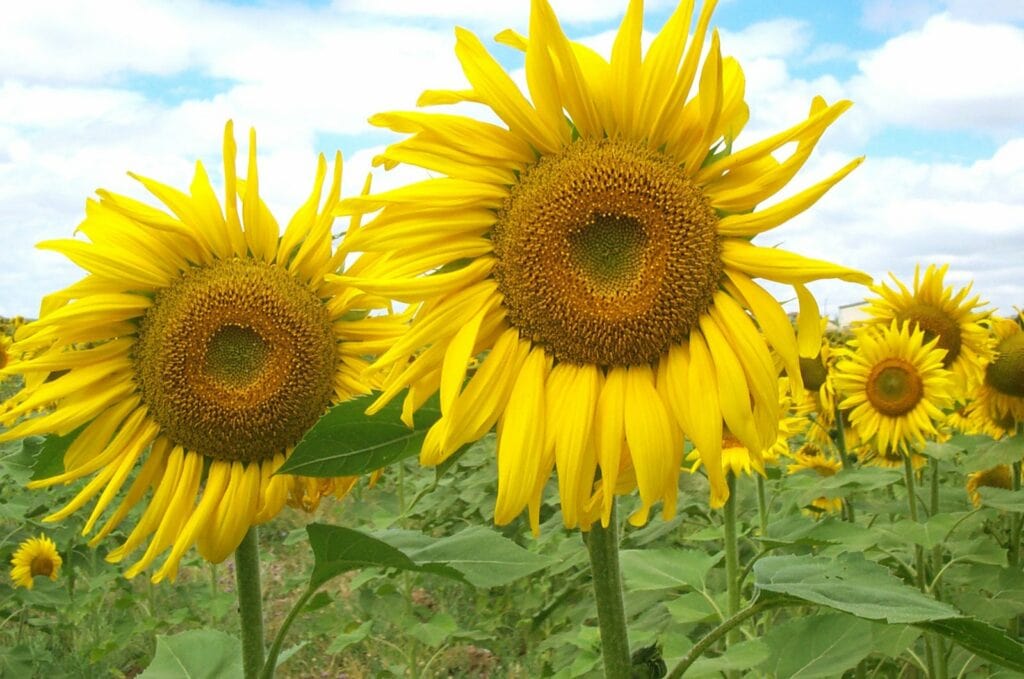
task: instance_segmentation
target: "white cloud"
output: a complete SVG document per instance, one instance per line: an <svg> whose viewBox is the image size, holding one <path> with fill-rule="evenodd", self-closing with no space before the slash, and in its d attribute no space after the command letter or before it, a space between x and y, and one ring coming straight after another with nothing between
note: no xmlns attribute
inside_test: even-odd
<svg viewBox="0 0 1024 679"><path fill-rule="evenodd" d="M851 82L850 89L855 99L868 109L877 125L895 124L929 129L978 130L990 132L1020 131L1024 126L1020 111L1024 110L1024 71L1012 65L1024 63L1024 29L1009 24L971 23L943 14L929 18L922 27L894 37L858 62L861 74Z"/></svg>

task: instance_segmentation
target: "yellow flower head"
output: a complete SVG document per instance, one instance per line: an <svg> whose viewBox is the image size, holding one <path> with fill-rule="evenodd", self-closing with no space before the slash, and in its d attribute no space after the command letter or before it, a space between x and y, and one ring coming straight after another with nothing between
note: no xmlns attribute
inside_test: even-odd
<svg viewBox="0 0 1024 679"><path fill-rule="evenodd" d="M853 343L855 347L838 365L837 388L847 396L839 405L844 409L850 409L851 424L861 437L880 454L898 456L902 452L909 454L911 444L923 445L928 437L937 436L935 423L944 420L942 409L950 405L951 375L943 366L945 351L936 347L936 338L925 344L924 332L917 328L911 330L908 323L893 322L887 326L866 326L859 331Z"/></svg>
<svg viewBox="0 0 1024 679"><path fill-rule="evenodd" d="M799 383L799 355L795 334L779 303L753 279L759 277L795 286L805 304L814 302L802 284L822 277L867 282L859 272L750 241L803 211L860 163L856 159L828 178L764 209L753 209L788 184L826 130L851 103L813 99L807 117L792 127L740 150L732 149L748 118L744 76L735 58L723 57L717 31L706 42L714 1L706 1L688 42L693 3L682 2L644 54L641 1L631 1L608 59L566 37L547 0L533 0L527 37L506 30L497 40L525 53L527 96L472 33L457 28L455 50L470 88L424 92L420 105L474 103L489 107L499 124L450 113L394 112L374 116L370 122L411 136L390 146L376 160L387 168L402 163L423 167L438 176L391 191L343 201L341 214L381 211L354 239L351 247L386 258L391 268L383 277L347 275L339 280L419 307L408 333L374 363L385 380L378 408L407 388L406 416L439 389L442 417L428 433L420 460L435 465L497 424L498 496L494 520L505 525L528 508L536 531L541 493L556 468L564 525L585 527L597 471L605 488L615 488L620 467L634 470L642 507L631 519L643 524L655 502L674 513L684 433L694 441L710 474L713 506L721 506L728 494L721 458L723 425L749 449L760 451L774 443L779 420L776 376L768 346L776 348L790 377ZM601 521L608 522L614 493L602 493ZM486 357L466 382L469 361L486 351Z"/></svg>
<svg viewBox="0 0 1024 679"><path fill-rule="evenodd" d="M970 473L966 483L966 490L972 503L976 507L981 507L982 499L979 491L980 487L988 487L1006 489L1012 489L1012 468L1008 465L999 465L995 467L981 471Z"/></svg>
<svg viewBox="0 0 1024 679"><path fill-rule="evenodd" d="M49 577L52 581L57 581L62 563L62 559L58 553L55 543L48 537L41 535L37 538L28 538L19 545L11 560L12 566L10 575L14 585L30 589L34 587L34 576L40 576Z"/></svg>
<svg viewBox="0 0 1024 679"><path fill-rule="evenodd" d="M991 330L996 343L993 359L985 366L984 381L975 392L975 402L971 405L985 421L1004 431L1013 431L1016 423L1024 422L1024 327L1024 315L1014 319L998 318L991 321Z"/></svg>
<svg viewBox="0 0 1024 679"><path fill-rule="evenodd" d="M842 462L825 454L822 449L813 444L805 444L793 455L793 459L787 466L787 474L792 474L806 470L813 470L820 476L826 477L833 476L842 469Z"/></svg>
<svg viewBox="0 0 1024 679"><path fill-rule="evenodd" d="M6 334L0 334L0 370L4 369L10 361L11 340Z"/></svg>
<svg viewBox="0 0 1024 679"><path fill-rule="evenodd" d="M884 281L871 289L880 297L868 299L867 311L876 321L886 325L893 321L910 323L924 332L926 342L936 338L938 347L947 351L942 365L953 372L958 400L963 400L969 388L981 381L983 368L991 357L991 341L983 322L989 314L979 296L969 297L972 283L956 291L952 286L945 286L943 280L949 265L938 267L932 263L921 276L920 266L916 267L912 291L894 276L890 274L895 287L891 289Z"/></svg>
<svg viewBox="0 0 1024 679"><path fill-rule="evenodd" d="M86 205L86 219L78 228L89 240L60 240L40 244L65 255L90 273L85 279L44 299L39 320L20 328L15 348L25 357L12 362L7 371L26 375L26 389L13 397L0 422L11 427L0 440L40 434L64 435L81 428L65 454L63 474L29 484L38 488L93 477L67 506L46 518L58 521L96 499L83 531L90 534L128 480L132 480L118 507L101 523L92 544L105 537L150 492L148 503L126 541L107 557L116 563L149 541L143 555L125 574L132 578L168 549L170 553L152 579L175 578L180 557L195 543L204 559L219 563L235 549L251 526L274 517L287 501L309 508L348 479L308 482L289 475L274 475L293 447L329 405L371 390L360 376L367 364L360 356L380 351L401 326L387 317L369 317L360 310L384 304L342 284L325 282L325 275L338 269L347 255L343 245L333 252L331 229L340 192L341 166L339 154L327 198L321 199L329 165L321 155L311 195L281 230L259 195L254 131L250 136L247 180L236 177L236 146L230 121L224 135L225 197L223 209L199 162L188 194L146 178L136 177L170 212L103 191ZM42 404L56 404L36 417L24 417Z"/></svg>

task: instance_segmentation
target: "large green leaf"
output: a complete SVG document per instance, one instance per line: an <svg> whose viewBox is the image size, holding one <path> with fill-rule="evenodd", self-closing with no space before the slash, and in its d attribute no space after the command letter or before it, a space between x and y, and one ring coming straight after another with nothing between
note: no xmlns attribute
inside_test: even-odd
<svg viewBox="0 0 1024 679"><path fill-rule="evenodd" d="M702 589L708 572L722 558L722 554L710 555L701 550L665 549L651 549L647 550L624 550L620 552L620 564L627 587L631 590L655 590L686 587L698 590Z"/></svg>
<svg viewBox="0 0 1024 679"><path fill-rule="evenodd" d="M894 576L884 566L865 560L861 555L849 554L834 559L820 556L780 556L763 558L754 565L755 585L759 590L788 595L871 620L883 620L890 623L913 623L957 617L962 614L950 605L936 600L909 586Z"/></svg>
<svg viewBox="0 0 1024 679"><path fill-rule="evenodd" d="M768 658L770 651L762 639L754 639L741 642L729 647L723 654L715 657L701 657L686 671L685 676L689 679L720 679L722 673L730 671L745 672L763 662Z"/></svg>
<svg viewBox="0 0 1024 679"><path fill-rule="evenodd" d="M365 410L374 400L373 396L360 397L332 407L304 436L279 471L288 473L317 477L327 477L361 475L418 454L427 429L441 417L436 394L416 412L416 429L409 429L401 420L402 398L395 398L373 417L365 415Z"/></svg>
<svg viewBox="0 0 1024 679"><path fill-rule="evenodd" d="M982 500L982 505L1006 511L1015 512L1024 512L1024 490L1014 491L1000 488L988 487L983 487L978 489Z"/></svg>
<svg viewBox="0 0 1024 679"><path fill-rule="evenodd" d="M413 561L425 569L438 568L451 568L461 573L465 580L478 587L492 587L506 584L552 565L552 559L529 551L494 531L483 527L475 526L466 529L454 535L434 540L405 552Z"/></svg>
<svg viewBox="0 0 1024 679"><path fill-rule="evenodd" d="M916 623L917 627L943 635L978 656L1019 672L1024 672L1024 645L1008 636L1003 630L978 620L969 618L957 618Z"/></svg>
<svg viewBox="0 0 1024 679"><path fill-rule="evenodd" d="M316 588L336 576L349 571L372 567L414 571L426 571L456 579L463 579L459 572L441 567L424 567L412 560L403 551L376 538L348 528L314 523L306 526L315 561L310 586Z"/></svg>
<svg viewBox="0 0 1024 679"><path fill-rule="evenodd" d="M220 631L211 629L192 630L169 636L158 635L156 639L156 650L153 660L144 672L139 675L139 679L242 679L243 674L241 641Z"/></svg>
<svg viewBox="0 0 1024 679"><path fill-rule="evenodd" d="M478 587L490 587L503 585L552 565L552 559L528 551L496 532L482 527L470 527L454 535L438 539L413 531L385 531L373 536L343 527L311 523L307 528L315 559L311 585L315 587L344 572L375 567L429 573L465 582Z"/></svg>
<svg viewBox="0 0 1024 679"><path fill-rule="evenodd" d="M772 653L760 667L774 676L806 679L842 676L844 671L853 667L872 652L874 643L872 629L876 623L839 613L829 613L820 615L796 618L772 627L763 638Z"/></svg>
<svg viewBox="0 0 1024 679"><path fill-rule="evenodd" d="M1021 460L1024 456L1024 437L1009 437L996 441L992 441L977 448L974 452L963 459L965 471L980 471L988 469L1004 464L1010 464Z"/></svg>

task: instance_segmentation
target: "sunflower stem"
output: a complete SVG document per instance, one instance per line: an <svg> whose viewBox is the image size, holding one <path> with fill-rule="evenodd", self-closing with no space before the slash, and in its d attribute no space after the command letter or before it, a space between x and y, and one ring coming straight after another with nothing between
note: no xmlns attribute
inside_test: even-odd
<svg viewBox="0 0 1024 679"><path fill-rule="evenodd" d="M602 648L602 656L606 679L629 679L631 675L631 664L618 553L618 531L616 510L613 502L608 528L603 527L600 522L594 524L586 538L591 567Z"/></svg>
<svg viewBox="0 0 1024 679"><path fill-rule="evenodd" d="M759 534L762 538L767 535L768 529L768 508L766 499L766 495L764 479L760 474L755 474L756 483L759 519Z"/></svg>
<svg viewBox="0 0 1024 679"><path fill-rule="evenodd" d="M933 595L937 600L942 600L942 595L937 574L943 570L944 562L944 555L942 543L938 543L932 547L931 559L932 571L936 576L933 580L930 588ZM929 510L930 516L935 516L939 510L940 464L939 460L932 460L932 469L930 495L930 505ZM946 679L948 675L948 667L945 641L940 635L934 638L937 676L941 679Z"/></svg>
<svg viewBox="0 0 1024 679"><path fill-rule="evenodd" d="M252 525L235 552L236 587L239 603L239 612L241 628L244 679L255 679L260 675L264 662L264 651L261 584L260 579L260 565L257 527Z"/></svg>
<svg viewBox="0 0 1024 679"><path fill-rule="evenodd" d="M913 468L913 450L908 450L903 454L905 482L910 518L914 523L919 523L919 517L917 509L917 499L915 489L915 472ZM924 551L922 545L915 545L915 575L918 586L922 592L927 594L927 577L925 571ZM926 660L928 677L933 678L939 677L936 670L935 653L932 634L925 634L924 638L926 650L925 656Z"/></svg>
<svg viewBox="0 0 1024 679"><path fill-rule="evenodd" d="M849 470L853 468L853 462L848 456L846 447L845 434L845 430L841 410L836 406L834 410L835 433L833 439L840 457L841 464L844 470ZM855 523L855 514L853 505L851 500L844 496L843 499L844 515L844 519L851 523Z"/></svg>
<svg viewBox="0 0 1024 679"><path fill-rule="evenodd" d="M1011 567L1018 568L1020 564L1022 525L1024 525L1024 515L1018 512L1010 513L1011 528L1008 549L1008 562ZM1020 460L1011 465L1011 489L1018 492L1021 487L1022 464ZM1010 621L1007 629L1010 636L1015 639L1019 638L1021 630L1021 616L1013 616ZM1017 423L1017 436L1024 436L1024 423Z"/></svg>
<svg viewBox="0 0 1024 679"><path fill-rule="evenodd" d="M300 597L291 609L282 623L268 652L265 663L260 674L260 679L272 679L276 668L277 661L284 638L297 616L319 588L310 586Z"/></svg>
<svg viewBox="0 0 1024 679"><path fill-rule="evenodd" d="M677 679L683 676L687 669L697 660L715 643L730 632L737 629L744 621L765 610L792 605L801 605L803 602L781 598L777 599L773 599L753 602L745 608L730 616L697 642L676 666L666 675L666 679Z"/></svg>
<svg viewBox="0 0 1024 679"><path fill-rule="evenodd" d="M730 619L737 615L740 609L740 589L736 508L736 487L735 476L729 472L728 477L729 496L723 508L723 531L725 558L727 601L727 615ZM733 646L740 640L740 631L737 625L729 629L725 637L726 648ZM729 671L728 676L740 676L737 672Z"/></svg>

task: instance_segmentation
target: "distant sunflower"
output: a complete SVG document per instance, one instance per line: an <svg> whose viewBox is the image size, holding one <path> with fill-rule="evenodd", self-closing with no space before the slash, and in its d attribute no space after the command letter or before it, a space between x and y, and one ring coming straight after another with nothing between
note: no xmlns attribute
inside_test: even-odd
<svg viewBox="0 0 1024 679"><path fill-rule="evenodd" d="M69 504L46 519L59 521L98 497L82 533L90 533L134 470L134 478L120 504L92 540L93 545L112 531L151 488L152 496L127 540L107 557L116 563L148 540L146 552L125 574L132 578L170 547L170 553L152 579L175 578L181 555L195 543L205 559L217 563L233 552L251 525L272 519L287 501L310 508L325 494L350 488L352 479L316 480L314 486L290 475L274 475L293 447L330 405L370 390L360 376L367 365L361 355L381 351L381 342L399 326L385 317L368 317L359 310L372 302L364 294L324 279L344 262L344 248L332 252L332 216L340 195L341 155L336 160L330 191L320 207L328 163L321 155L312 193L283 232L258 195L255 132L250 133L248 180L236 178L236 148L230 121L224 135L225 202L223 211L199 162L188 195L149 179L135 177L171 210L169 214L129 198L100 191L100 201L89 200L80 230L91 242L60 240L39 245L64 254L90 273L85 279L44 299L39 320L20 328L14 348L26 358L13 360L5 372L25 374L27 388L12 398L0 421L14 427L0 435L0 441L39 434L77 435L65 454L63 474L29 484L35 489L94 476ZM56 404L36 417L23 417L43 404Z"/></svg>
<svg viewBox="0 0 1024 679"><path fill-rule="evenodd" d="M39 576L49 577L53 581L57 580L63 562L53 541L44 535L24 540L16 550L11 560L12 565L10 576L15 585L30 589L34 588L34 577Z"/></svg>
<svg viewBox="0 0 1024 679"><path fill-rule="evenodd" d="M4 369L10 361L10 348L12 343L10 338L6 335L0 334L0 370Z"/></svg>
<svg viewBox="0 0 1024 679"><path fill-rule="evenodd" d="M342 202L343 214L381 211L353 240L353 248L383 254L391 266L386 276L344 276L342 281L419 307L408 334L377 359L374 368L386 375L378 408L407 388L406 418L438 389L443 417L428 432L420 460L435 465L498 423L496 523L507 524L527 508L536 531L541 493L556 467L565 526L581 526L598 471L607 488L616 488L619 468L633 468L643 507L631 519L642 524L657 501L668 515L674 511L684 432L695 442L710 472L713 506L721 506L728 492L720 458L723 425L752 450L774 443L778 421L775 377L767 346L773 345L792 379L799 380L798 349L792 328L778 302L753 279L759 277L796 286L824 277L866 282L862 273L750 241L802 212L861 162L856 159L824 181L760 211L753 208L785 186L806 161L819 139L850 103L814 99L807 118L785 131L734 153L732 144L748 119L743 73L735 59L722 57L717 32L712 34L703 68L698 67L715 2L706 2L687 47L693 3L682 2L642 55L642 2L630 2L609 59L567 39L546 0L533 1L528 38L506 30L497 40L524 51L528 98L473 34L457 28L455 50L471 89L425 92L420 105L474 102L488 107L501 125L447 113L395 112L374 116L370 122L412 136L388 147L375 161L388 167L407 162L441 176L383 193ZM488 355L464 386L468 362L485 351ZM607 524L612 506L611 492L603 494L601 520ZM781 162L771 155L789 144L795 151Z"/></svg>
<svg viewBox="0 0 1024 679"><path fill-rule="evenodd" d="M875 319L886 326L893 320L900 322L907 321L924 332L926 341L937 338L937 346L947 352L943 361L943 366L954 373L958 400L963 400L968 389L981 380L984 366L991 358L990 336L982 322L989 314L979 296L969 297L972 283L956 291L952 286L945 286L943 280L949 265L938 267L932 263L921 277L920 266L916 267L912 291L890 273L895 288L890 288L883 282L871 288L880 297L868 299L867 311Z"/></svg>
<svg viewBox="0 0 1024 679"><path fill-rule="evenodd" d="M904 453L909 454L911 445L924 445L926 438L937 434L935 423L944 420L942 409L950 405L951 375L943 366L944 350L937 347L937 337L925 344L923 331L917 328L911 330L908 323L892 321L889 326L867 326L858 331L853 342L854 350L838 364L837 388L847 396L839 406L850 410L851 423L865 442L871 444L878 455L898 457Z"/></svg>
<svg viewBox="0 0 1024 679"><path fill-rule="evenodd" d="M973 406L987 421L1005 431L1013 431L1016 425L1024 421L1024 328L1024 314L1015 319L997 318L991 321L991 330L996 342L993 360L985 366L984 380L975 392L975 401Z"/></svg>
<svg viewBox="0 0 1024 679"><path fill-rule="evenodd" d="M972 503L976 507L981 507L982 501L979 488L985 487L1012 489L1012 468L1008 465L999 465L986 470L969 473L966 485L966 490Z"/></svg>
<svg viewBox="0 0 1024 679"><path fill-rule="evenodd" d="M792 460L787 465L786 470L787 474L793 474L802 471L813 471L823 477L835 476L842 468L842 462L838 459L826 455L822 449L813 444L805 444L792 456Z"/></svg>

